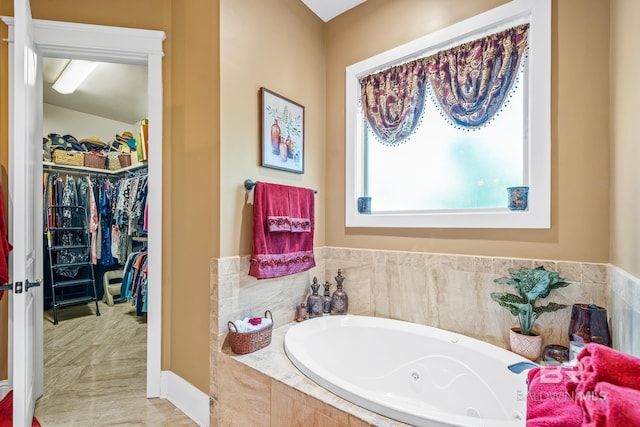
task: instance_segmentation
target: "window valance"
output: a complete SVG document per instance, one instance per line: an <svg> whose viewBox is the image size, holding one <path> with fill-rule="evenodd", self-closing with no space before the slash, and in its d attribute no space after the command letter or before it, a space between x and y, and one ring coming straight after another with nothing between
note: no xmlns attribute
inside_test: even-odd
<svg viewBox="0 0 640 427"><path fill-rule="evenodd" d="M469 129L477 128L486 125L503 105L514 84L527 49L529 24L523 24L440 52L430 56L414 60L364 77L360 80L362 108L370 128L380 141L386 145L394 146L402 143L412 134L420 122L427 89L442 112L452 124Z"/></svg>

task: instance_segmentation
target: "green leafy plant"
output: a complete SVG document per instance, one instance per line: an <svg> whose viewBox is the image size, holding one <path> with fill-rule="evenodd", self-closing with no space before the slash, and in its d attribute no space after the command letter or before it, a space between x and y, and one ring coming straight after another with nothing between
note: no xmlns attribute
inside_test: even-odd
<svg viewBox="0 0 640 427"><path fill-rule="evenodd" d="M506 292L491 292L491 298L514 315L518 317L520 325L520 333L526 335L532 335L531 331L536 321L543 313L556 311L568 307L564 304L550 303L546 305L536 305L536 299L545 298L550 294L551 290L568 286L570 284L556 272L548 271L542 266L534 268L522 267L518 269L508 269L510 276L497 278L493 282L513 286L519 294L514 294Z"/></svg>

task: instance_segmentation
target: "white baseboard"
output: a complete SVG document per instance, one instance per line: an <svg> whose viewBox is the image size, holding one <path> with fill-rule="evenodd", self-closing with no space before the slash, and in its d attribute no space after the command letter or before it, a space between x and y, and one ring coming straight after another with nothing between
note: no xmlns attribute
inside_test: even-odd
<svg viewBox="0 0 640 427"><path fill-rule="evenodd" d="M160 397L168 400L179 409L197 423L200 427L209 427L209 399L208 395L204 393L171 371L161 371L161 384Z"/></svg>

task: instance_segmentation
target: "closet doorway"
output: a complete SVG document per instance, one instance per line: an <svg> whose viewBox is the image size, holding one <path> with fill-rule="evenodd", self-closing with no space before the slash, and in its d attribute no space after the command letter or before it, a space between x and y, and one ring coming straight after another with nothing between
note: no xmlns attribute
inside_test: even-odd
<svg viewBox="0 0 640 427"><path fill-rule="evenodd" d="M147 165L150 185L148 195L149 212L148 241L148 281L153 284L154 292L148 294L147 337L147 397L159 397L161 393L160 387L161 379L161 313L162 207L162 49L162 41L165 36L163 32L113 27L33 20L34 38L42 57L79 59L117 64L129 64L147 67L147 116L149 120L149 159Z"/></svg>
<svg viewBox="0 0 640 427"><path fill-rule="evenodd" d="M36 403L36 414L42 421L55 423L70 407L64 404L71 390L78 395L94 395L98 402L114 399L113 384L123 380L126 385L126 401L146 396L146 334L147 305L145 300L151 288L146 276L148 234L145 219L148 183L147 65L86 61L75 59L42 57L42 116L44 197L43 204L45 242L43 250L44 370L43 398ZM95 401L76 400L78 413L82 414L81 407ZM83 80L73 74L78 71L88 73ZM114 395L124 399L124 389ZM82 247L68 250L69 245ZM69 263L81 265L68 268ZM64 80L71 73L72 80ZM78 83L77 87L64 86Z"/></svg>
<svg viewBox="0 0 640 427"><path fill-rule="evenodd" d="M36 20L32 20L33 38L41 57L68 58L117 63L145 65L147 69L149 136L149 158L148 167L149 181L154 184L149 186L148 201L150 214L148 228L149 239L148 244L149 263L148 268L148 280L154 284L154 292L149 294L148 301L146 397L161 397L161 341L162 261L162 57L162 42L165 37L164 32ZM36 329L36 337L34 362L35 378L42 377L42 334L38 340ZM42 199L41 185L37 185L28 189L29 198L35 202ZM18 170L11 168L9 180L19 179ZM13 32L11 19L4 20ZM39 321L43 321L42 310L38 313ZM40 146L41 140L32 142ZM12 138L8 149L12 150ZM43 169L37 168L40 175ZM42 131L42 122L38 127ZM38 262L42 266L42 258Z"/></svg>

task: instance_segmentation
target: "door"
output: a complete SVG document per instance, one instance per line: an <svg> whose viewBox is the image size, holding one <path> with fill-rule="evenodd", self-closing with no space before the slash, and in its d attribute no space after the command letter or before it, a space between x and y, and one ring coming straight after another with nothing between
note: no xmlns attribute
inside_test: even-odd
<svg viewBox="0 0 640 427"><path fill-rule="evenodd" d="M10 324L10 380L13 391L13 423L14 427L31 426L36 398L42 393L42 302L41 287L30 287L39 280L37 276L42 269L42 234L41 199L33 197L35 190L39 195L41 183L41 151L42 143L40 127L42 113L39 107L42 94L39 61L32 35L29 0L14 0L15 20L10 103L11 119L9 154L9 235L13 248L10 259L10 272L14 287L11 297Z"/></svg>

